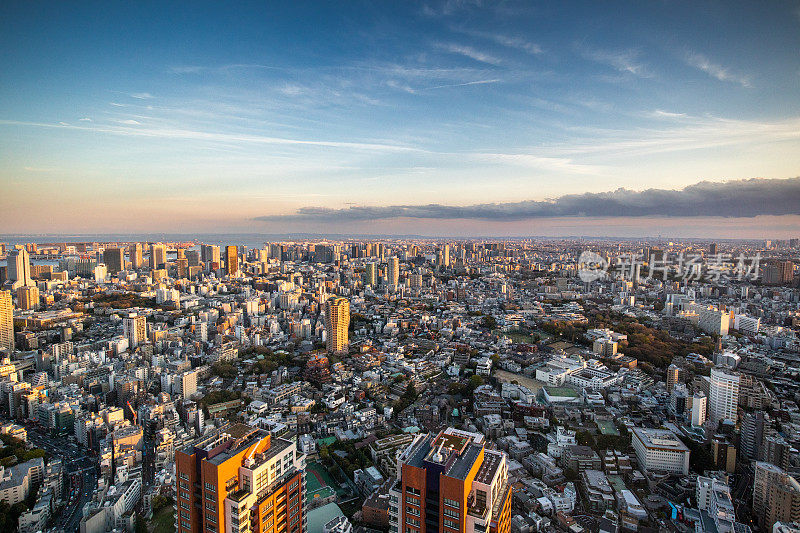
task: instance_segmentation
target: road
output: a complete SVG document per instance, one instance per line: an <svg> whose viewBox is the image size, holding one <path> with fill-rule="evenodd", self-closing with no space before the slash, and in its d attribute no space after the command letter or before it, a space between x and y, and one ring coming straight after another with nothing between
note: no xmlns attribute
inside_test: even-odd
<svg viewBox="0 0 800 533"><path fill-rule="evenodd" d="M61 458L64 468L65 505L57 515L55 527L67 532L79 531L80 521L84 505L91 500L94 489L97 485L97 469L95 459L87 455L84 449L65 437L55 437L43 432L34 423L25 424L28 435L28 442L35 447L43 449L52 457Z"/></svg>

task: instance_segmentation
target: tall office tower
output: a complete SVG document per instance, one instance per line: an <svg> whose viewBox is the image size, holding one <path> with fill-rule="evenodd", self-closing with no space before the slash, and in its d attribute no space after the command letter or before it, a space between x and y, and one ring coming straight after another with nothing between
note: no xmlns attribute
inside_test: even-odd
<svg viewBox="0 0 800 533"><path fill-rule="evenodd" d="M737 421L737 417L740 375L722 367L715 367L711 369L710 379L709 410L710 418L715 425L722 421L729 421L735 424Z"/></svg>
<svg viewBox="0 0 800 533"><path fill-rule="evenodd" d="M104 250L103 255L103 262L106 266L110 274L114 274L125 269L125 265L124 250L121 248L109 248Z"/></svg>
<svg viewBox="0 0 800 533"><path fill-rule="evenodd" d="M200 266L200 253L195 250L187 250L185 254L186 259L189 267L196 266Z"/></svg>
<svg viewBox="0 0 800 533"><path fill-rule="evenodd" d="M232 277L236 276L239 272L239 264L238 247L236 246L230 245L226 247L225 260L226 272L228 276Z"/></svg>
<svg viewBox="0 0 800 533"><path fill-rule="evenodd" d="M183 278L187 277L188 267L188 261L185 257L176 259L176 267L178 278Z"/></svg>
<svg viewBox="0 0 800 533"><path fill-rule="evenodd" d="M448 428L439 433L419 436L397 457L397 481L390 489L390 531L402 533L509 533L511 525L512 490L508 478L508 459L504 452L486 449L484 435Z"/></svg>
<svg viewBox="0 0 800 533"><path fill-rule="evenodd" d="M14 351L14 337L13 314L14 309L11 292L7 291L0 291L0 350Z"/></svg>
<svg viewBox="0 0 800 533"><path fill-rule="evenodd" d="M30 286L35 285L30 274L30 262L29 253L23 248L15 249L8 253L7 258L7 270L6 274L7 280L6 284L15 290L21 286Z"/></svg>
<svg viewBox="0 0 800 533"><path fill-rule="evenodd" d="M717 248L717 243L710 243L709 246L709 255L714 256L717 254L718 246Z"/></svg>
<svg viewBox="0 0 800 533"><path fill-rule="evenodd" d="M389 286L397 287L399 283L399 258L395 256L389 258L388 262L387 275Z"/></svg>
<svg viewBox="0 0 800 533"><path fill-rule="evenodd" d="M185 252L184 248L178 247L176 250L176 258L179 259L185 258Z"/></svg>
<svg viewBox="0 0 800 533"><path fill-rule="evenodd" d="M146 321L146 317L133 313L124 319L123 320L123 328L124 336L129 340L129 346L131 349L145 342L147 338Z"/></svg>
<svg viewBox="0 0 800 533"><path fill-rule="evenodd" d="M153 270L158 269L162 269L167 262L167 253L166 246L161 243L151 244L150 251L150 269Z"/></svg>
<svg viewBox="0 0 800 533"><path fill-rule="evenodd" d="M409 286L412 288L421 288L423 285L423 278L422 274L414 273L409 276Z"/></svg>
<svg viewBox="0 0 800 533"><path fill-rule="evenodd" d="M667 375L666 384L667 392L671 392L675 386L679 382L680 372L680 368L674 364L670 364L667 370Z"/></svg>
<svg viewBox="0 0 800 533"><path fill-rule="evenodd" d="M763 265L762 282L767 285L776 284L784 284L792 281L794 266L793 261L771 261Z"/></svg>
<svg viewBox="0 0 800 533"><path fill-rule="evenodd" d="M740 456L751 460L752 461L759 459L759 451L762 445L764 436L765 422L769 419L763 410L745 413L742 418L739 448Z"/></svg>
<svg viewBox="0 0 800 533"><path fill-rule="evenodd" d="M366 264L365 268L365 272L364 285L368 285L374 287L377 285L378 275L377 263L371 262Z"/></svg>
<svg viewBox="0 0 800 533"><path fill-rule="evenodd" d="M337 353L346 352L349 346L348 337L348 332L350 319L349 302L346 298L340 297L332 297L325 301L325 318L326 340L326 345L328 353Z"/></svg>
<svg viewBox="0 0 800 533"><path fill-rule="evenodd" d="M306 528L304 474L306 457L298 451L295 442L271 436L269 432L242 424L226 426L194 443L175 452L176 476L176 503L175 533L236 533L241 532L264 533L302 533Z"/></svg>
<svg viewBox="0 0 800 533"><path fill-rule="evenodd" d="M40 297L39 290L36 286L22 286L17 289L17 293L18 305L20 309L25 310L37 309L39 306L39 301Z"/></svg>
<svg viewBox="0 0 800 533"><path fill-rule="evenodd" d="M449 267L450 265L450 246L447 244L445 244L442 249L442 258L443 266L445 267Z"/></svg>
<svg viewBox="0 0 800 533"><path fill-rule="evenodd" d="M201 245L201 261L205 263L207 271L210 270L212 262L219 265L220 261L220 250L219 246L213 245Z"/></svg>
<svg viewBox="0 0 800 533"><path fill-rule="evenodd" d="M136 269L142 268L144 266L143 257L143 251L141 243L134 243L129 245L128 251L129 259L131 263L131 268Z"/></svg>
<svg viewBox="0 0 800 533"><path fill-rule="evenodd" d="M753 501L753 513L763 531L770 531L776 521L791 522L800 520L800 485L795 478L786 473L783 469L770 463L762 462L757 462L755 466Z"/></svg>

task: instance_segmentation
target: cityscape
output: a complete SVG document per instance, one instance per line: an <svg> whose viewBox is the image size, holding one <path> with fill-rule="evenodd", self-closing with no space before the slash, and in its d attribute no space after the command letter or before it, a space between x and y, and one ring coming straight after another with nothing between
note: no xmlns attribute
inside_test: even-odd
<svg viewBox="0 0 800 533"><path fill-rule="evenodd" d="M617 3L444 0L423 2L129 4L9 2L0 6L0 334L0 532L38 533L800 533L800 4L791 1Z"/></svg>

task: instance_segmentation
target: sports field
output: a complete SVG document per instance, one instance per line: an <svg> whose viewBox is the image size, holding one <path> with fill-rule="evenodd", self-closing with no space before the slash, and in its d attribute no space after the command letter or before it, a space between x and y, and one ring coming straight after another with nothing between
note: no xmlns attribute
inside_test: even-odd
<svg viewBox="0 0 800 533"><path fill-rule="evenodd" d="M315 462L307 463L306 471L307 495L307 503L312 501L316 498L325 498L334 494L336 484L325 467Z"/></svg>

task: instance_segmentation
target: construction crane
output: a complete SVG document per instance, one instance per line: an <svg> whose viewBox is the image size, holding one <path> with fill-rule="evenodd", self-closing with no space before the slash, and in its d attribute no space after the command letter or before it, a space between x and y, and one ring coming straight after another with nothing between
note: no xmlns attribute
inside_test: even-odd
<svg viewBox="0 0 800 533"><path fill-rule="evenodd" d="M133 416L133 419L134 425L137 425L137 421L138 417L136 412L135 411L132 407L130 403L130 401L126 401L127 405L131 412Z"/></svg>

